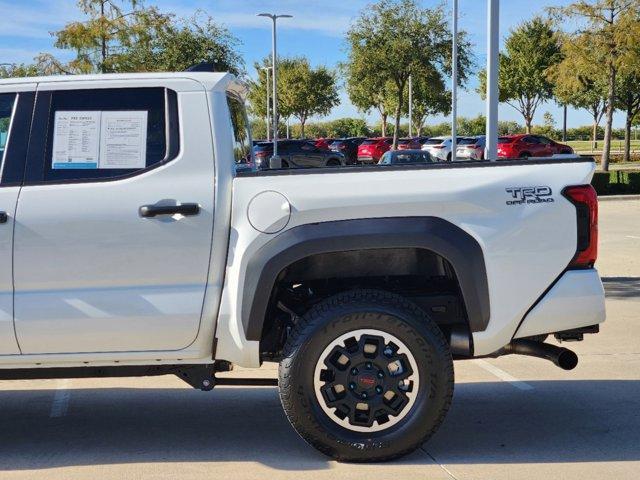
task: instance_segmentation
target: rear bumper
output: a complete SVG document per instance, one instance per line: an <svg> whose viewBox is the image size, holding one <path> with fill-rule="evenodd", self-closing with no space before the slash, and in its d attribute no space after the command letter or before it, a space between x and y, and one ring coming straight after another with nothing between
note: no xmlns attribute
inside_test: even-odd
<svg viewBox="0 0 640 480"><path fill-rule="evenodd" d="M449 150L443 149L423 149L423 151L427 151L431 156L436 158L442 161L446 161L450 152Z"/></svg>
<svg viewBox="0 0 640 480"><path fill-rule="evenodd" d="M379 161L374 158L370 156L358 156L357 159L359 162L368 163L376 163Z"/></svg>
<svg viewBox="0 0 640 480"><path fill-rule="evenodd" d="M522 338L536 335L553 333L568 330L599 324L605 321L605 296L602 283L596 269L587 269L583 270L572 270L566 271L550 290L544 295L533 309L527 315L515 334L514 338Z"/></svg>
<svg viewBox="0 0 640 480"><path fill-rule="evenodd" d="M480 160L482 157L481 153L475 150L468 149L464 149L464 150L459 149L456 154L456 158L458 159L471 160Z"/></svg>

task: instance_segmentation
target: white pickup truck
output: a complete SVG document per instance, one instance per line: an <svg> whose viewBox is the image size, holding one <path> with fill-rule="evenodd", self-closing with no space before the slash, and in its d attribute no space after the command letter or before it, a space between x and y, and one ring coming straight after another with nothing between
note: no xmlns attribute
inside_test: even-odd
<svg viewBox="0 0 640 480"><path fill-rule="evenodd" d="M265 384L273 381L216 378L216 372L279 361L280 400L293 426L305 440L323 452L345 462L393 459L414 449L433 434L445 417L454 389L453 360L517 353L545 358L568 370L577 365L574 352L543 342L549 334L560 340L580 340L605 320L603 287L594 265L597 252L597 198L589 183L594 171L593 161L577 158L296 169L236 170L236 163L251 158L251 136L244 111L242 84L228 73L184 73L17 79L0 81L0 136L2 147L0 197L0 379L27 379L156 375L175 374L202 391L223 384Z"/></svg>

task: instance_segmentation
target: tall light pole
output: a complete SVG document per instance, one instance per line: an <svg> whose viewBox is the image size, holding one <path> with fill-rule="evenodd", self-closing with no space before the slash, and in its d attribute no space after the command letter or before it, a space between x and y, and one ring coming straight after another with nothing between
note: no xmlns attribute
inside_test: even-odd
<svg viewBox="0 0 640 480"><path fill-rule="evenodd" d="M487 81L486 104L486 142L485 159L492 161L497 160L498 120L499 86L498 87L499 65L499 0L488 0L487 21L488 21L487 30L488 43L487 44Z"/></svg>
<svg viewBox="0 0 640 480"><path fill-rule="evenodd" d="M266 123L267 137L267 141L271 141L271 132L270 109L270 71L272 67L269 66L261 68L266 71Z"/></svg>
<svg viewBox="0 0 640 480"><path fill-rule="evenodd" d="M452 137L451 148L451 160L454 161L457 157L457 97L458 75L458 0L453 0L453 4L452 49L452 116L451 133Z"/></svg>
<svg viewBox="0 0 640 480"><path fill-rule="evenodd" d="M273 148L273 158L277 159L278 155L277 149L278 135L278 121L277 98L277 47L276 26L278 18L292 18L292 15L284 14L280 15L267 13L261 13L256 16L267 17L273 21L272 32L272 63L273 73L272 77L273 83Z"/></svg>

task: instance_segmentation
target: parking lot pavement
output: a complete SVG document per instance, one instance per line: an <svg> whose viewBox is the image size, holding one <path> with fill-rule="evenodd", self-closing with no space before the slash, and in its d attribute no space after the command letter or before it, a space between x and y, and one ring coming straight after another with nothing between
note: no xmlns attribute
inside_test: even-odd
<svg viewBox="0 0 640 480"><path fill-rule="evenodd" d="M569 479L636 479L640 470L640 202L601 202L600 227L601 244L598 266L606 287L608 319L599 335L588 336L584 342L570 345L580 355L580 366L567 373L542 360L514 357L456 363L456 392L451 411L441 430L418 452L400 461L377 465L346 465L330 461L302 442L289 425L281 409L275 388L219 388L207 393L189 389L173 376L142 379L67 380L0 382L0 479L172 478L297 479L341 478L466 479L558 478ZM259 371L260 376L276 376L273 364ZM254 372L240 371L233 375L248 375Z"/></svg>

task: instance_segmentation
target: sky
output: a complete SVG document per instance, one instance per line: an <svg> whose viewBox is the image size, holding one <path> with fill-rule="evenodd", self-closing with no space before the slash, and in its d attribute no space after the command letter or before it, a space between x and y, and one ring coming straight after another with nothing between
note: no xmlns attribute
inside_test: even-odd
<svg viewBox="0 0 640 480"><path fill-rule="evenodd" d="M162 12L173 12L179 16L190 17L200 9L212 15L217 22L225 25L240 42L239 49L244 59L249 74L254 76L253 63L271 53L271 20L255 16L257 12L290 13L294 18L280 20L278 24L278 54L286 56L307 56L313 65L324 65L332 68L347 58L344 34L355 17L370 4L371 0L146 0L146 6L157 6ZM39 52L51 52L63 59L71 54L55 50L50 32L58 30L71 21L81 19L76 0L24 0L20 2L0 0L0 63L13 63L30 62ZM486 63L486 0L459 0L459 29L466 30L473 45L473 51L479 70ZM543 14L545 7L569 4L569 0L502 0L500 9L500 33L502 41L513 27L537 14ZM458 115L472 117L485 112L484 102L476 92L477 78L473 77L464 91L459 92ZM341 102L326 119L349 116L363 118L373 122L378 120L375 115L364 116L351 105L345 92L341 89ZM544 104L538 109L534 123L543 124L542 116L548 111L552 114L559 128L562 122L562 111L554 102ZM568 127L591 124L590 115L582 110L568 110ZM514 120L523 124L522 118L516 110L502 103L499 109L500 120ZM442 3L450 4L452 0L422 0L423 7L433 7ZM624 126L624 117L619 113L615 116L614 127ZM426 122L431 124L449 120L442 116L429 118Z"/></svg>

